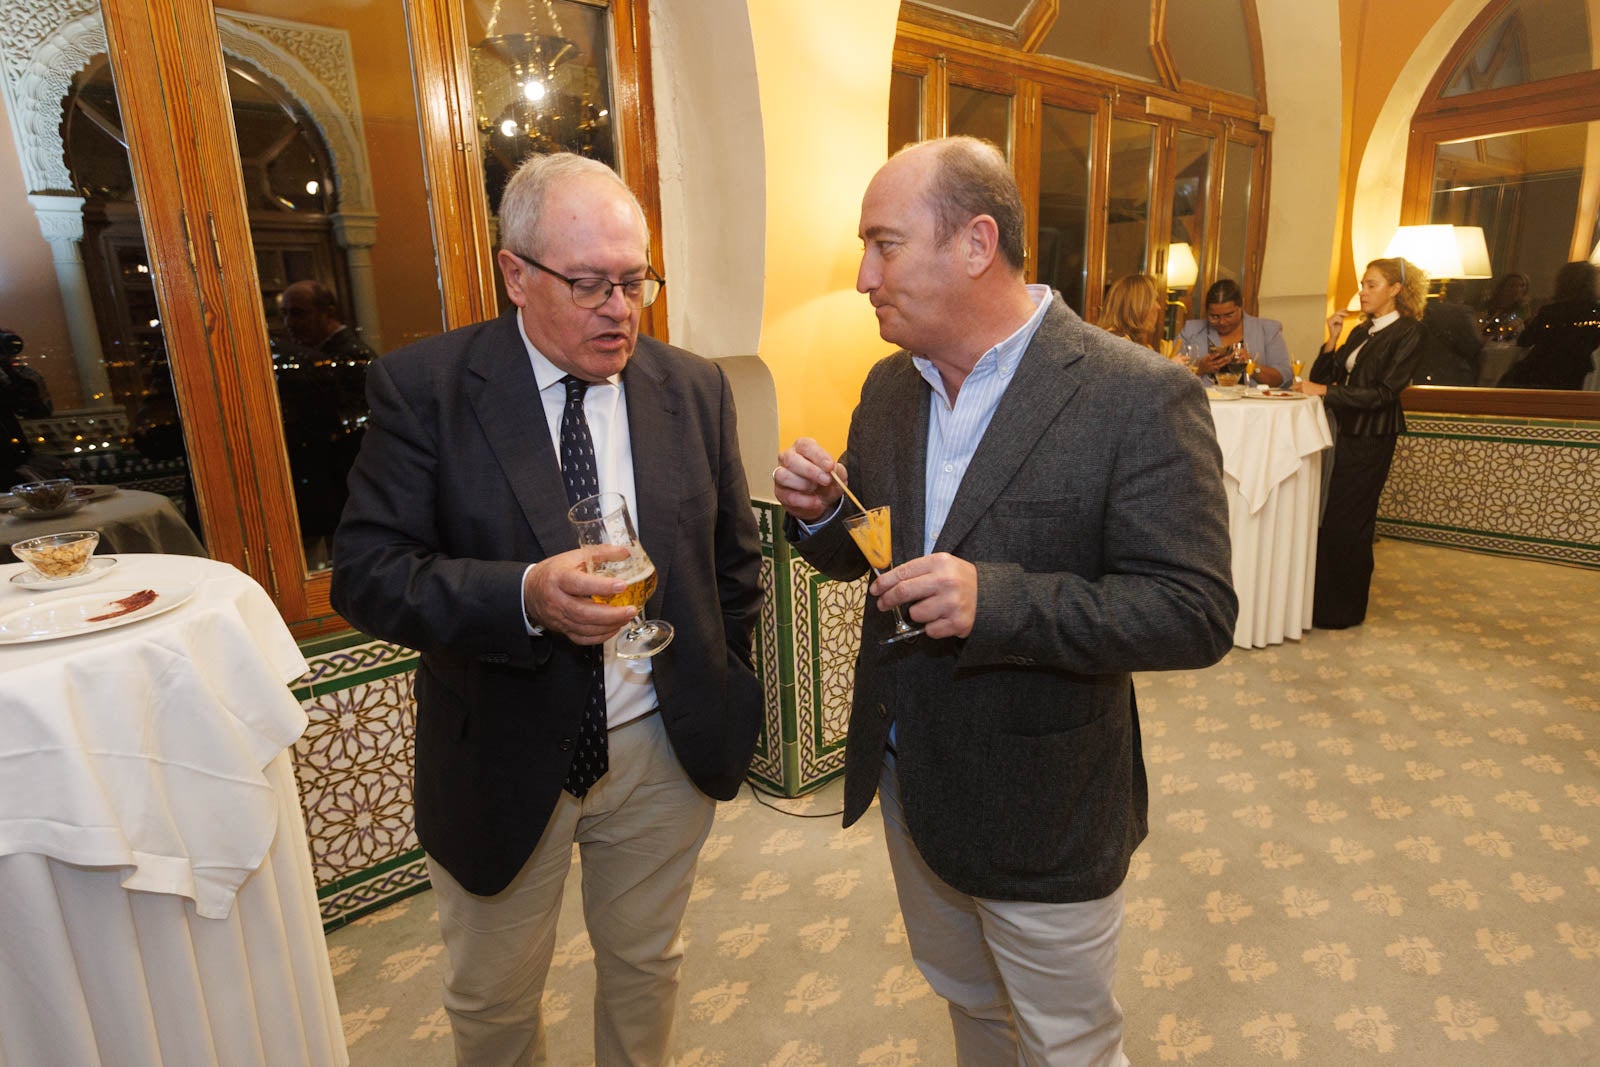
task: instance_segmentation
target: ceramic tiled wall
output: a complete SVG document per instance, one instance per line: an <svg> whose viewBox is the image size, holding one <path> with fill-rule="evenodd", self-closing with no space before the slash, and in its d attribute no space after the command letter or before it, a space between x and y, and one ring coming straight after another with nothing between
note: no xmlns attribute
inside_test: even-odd
<svg viewBox="0 0 1600 1067"><path fill-rule="evenodd" d="M1381 500L1379 530L1386 536L1600 568L1600 423L1480 417L1408 414L1408 432L1398 443L1394 466Z"/></svg>

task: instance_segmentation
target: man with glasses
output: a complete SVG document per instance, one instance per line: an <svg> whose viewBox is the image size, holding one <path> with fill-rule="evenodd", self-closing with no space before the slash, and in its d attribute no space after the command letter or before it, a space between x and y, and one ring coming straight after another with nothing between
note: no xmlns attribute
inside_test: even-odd
<svg viewBox="0 0 1600 1067"><path fill-rule="evenodd" d="M753 753L763 695L752 669L751 636L761 603L759 546L739 452L731 388L716 365L638 334L640 315L665 285L648 263L648 230L638 202L615 174L597 162L566 154L532 159L511 178L501 203L499 263L513 312L400 349L371 365L368 390L372 413L334 549L333 606L362 631L419 650L414 797L418 836L427 856L449 961L445 997L460 1064L546 1063L540 1005L573 845L581 851L584 911L596 965L595 1059L598 1064L657 1065L667 1063L682 947L679 929L716 799L734 797ZM624 582L588 572L566 512L575 499L598 491L625 496L660 583L644 614L671 622L677 637L655 658L621 660L612 639L635 612L593 600L621 591ZM600 549L596 559L622 558L623 549Z"/></svg>

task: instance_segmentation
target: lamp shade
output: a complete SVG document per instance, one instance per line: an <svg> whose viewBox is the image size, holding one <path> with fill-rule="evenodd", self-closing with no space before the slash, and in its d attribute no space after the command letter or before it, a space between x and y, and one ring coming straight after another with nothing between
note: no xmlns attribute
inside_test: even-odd
<svg viewBox="0 0 1600 1067"><path fill-rule="evenodd" d="M1443 224L1399 226L1384 252L1385 258L1402 257L1422 268L1430 277L1435 279L1486 278L1492 275L1482 227L1462 227Z"/></svg>
<svg viewBox="0 0 1600 1067"><path fill-rule="evenodd" d="M1177 242L1169 246L1166 277L1168 289L1187 290L1194 285L1198 277L1198 265L1191 245L1186 242Z"/></svg>

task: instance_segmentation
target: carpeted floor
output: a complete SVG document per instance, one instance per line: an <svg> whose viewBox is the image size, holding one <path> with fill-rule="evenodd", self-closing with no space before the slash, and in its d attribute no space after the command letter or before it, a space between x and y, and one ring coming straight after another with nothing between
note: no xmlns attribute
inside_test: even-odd
<svg viewBox="0 0 1600 1067"><path fill-rule="evenodd" d="M1130 1058L1137 1064L1352 1063L1582 1066L1600 1063L1600 584L1598 573L1384 540L1368 624L1265 650L1236 650L1209 671L1140 676L1138 690L1152 793L1151 832L1129 876L1119 984ZM720 808L688 915L688 953L679 1008L678 1067L948 1066L953 1060L945 1010L912 966L896 909L876 811L848 832L833 818L793 819L743 797ZM447 1064L453 1061L437 988L443 960L427 893L329 935L353 1064ZM546 998L553 1064L589 1065L592 973L573 889ZM838 810L838 785L781 806L805 815Z"/></svg>

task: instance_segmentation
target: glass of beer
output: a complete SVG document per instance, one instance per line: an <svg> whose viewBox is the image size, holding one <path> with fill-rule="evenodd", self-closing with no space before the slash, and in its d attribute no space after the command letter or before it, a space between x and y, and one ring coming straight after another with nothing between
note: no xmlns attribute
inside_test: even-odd
<svg viewBox="0 0 1600 1067"><path fill-rule="evenodd" d="M1294 381L1301 380L1301 375L1304 364L1303 360L1296 358L1291 360L1292 380L1290 384Z"/></svg>
<svg viewBox="0 0 1600 1067"><path fill-rule="evenodd" d="M846 517L843 521L848 532L857 545L875 575L881 576L883 570L892 567L892 530L890 510L886 505L866 510L859 514ZM890 644L918 636L924 632L922 627L913 627L906 620L900 608L897 604L892 609L895 622L895 633L884 640L882 644Z"/></svg>
<svg viewBox="0 0 1600 1067"><path fill-rule="evenodd" d="M580 547L610 545L629 548L629 555L621 560L589 561L588 572L626 581L626 586L620 593L591 596L596 603L637 608L637 614L616 637L618 657L630 659L648 658L662 651L674 638L673 626L664 621L643 619L644 606L657 587L656 570L635 532L625 497L618 493L602 493L580 500L569 509L568 517L576 532Z"/></svg>

